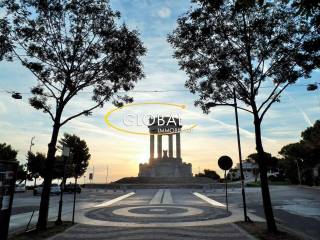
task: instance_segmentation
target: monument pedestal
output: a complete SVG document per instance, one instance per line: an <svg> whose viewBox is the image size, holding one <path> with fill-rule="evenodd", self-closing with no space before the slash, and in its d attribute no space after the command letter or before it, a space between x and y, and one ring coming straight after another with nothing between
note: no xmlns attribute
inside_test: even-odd
<svg viewBox="0 0 320 240"><path fill-rule="evenodd" d="M164 177L171 178L192 177L192 166L190 163L186 163L182 162L181 153L181 139L180 134L182 126L180 123L179 119L175 118L164 117L163 120L164 125L158 126L158 120L153 121L154 124L149 126L150 138L150 154L149 163L141 164L139 166L139 177ZM163 138L167 136L168 138L168 150L162 150L163 146ZM155 148L155 142L157 142L157 157L154 156ZM175 146L175 150L176 156L174 156L174 138L176 141ZM170 131L174 129L175 132Z"/></svg>

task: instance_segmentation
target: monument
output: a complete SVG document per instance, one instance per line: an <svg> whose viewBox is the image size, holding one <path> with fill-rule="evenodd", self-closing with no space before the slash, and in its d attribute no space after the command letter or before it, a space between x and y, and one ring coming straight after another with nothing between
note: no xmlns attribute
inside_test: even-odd
<svg viewBox="0 0 320 240"><path fill-rule="evenodd" d="M180 122L180 119L171 117L165 117L161 118L153 118L149 120L150 146L150 154L149 163L139 164L139 177L153 177L155 178L160 177L170 177L174 178L181 177L192 177L192 164L182 162L181 153L181 138L180 134L182 126ZM165 144L165 138L168 139L167 143L168 148L165 150L162 149ZM155 156L155 141L157 144L157 156ZM174 149L174 139L175 141L175 152Z"/></svg>

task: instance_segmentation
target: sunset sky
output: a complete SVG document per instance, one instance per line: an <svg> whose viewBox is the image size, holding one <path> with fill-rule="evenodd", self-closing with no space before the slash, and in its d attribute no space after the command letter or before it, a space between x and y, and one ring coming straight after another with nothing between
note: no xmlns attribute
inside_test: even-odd
<svg viewBox="0 0 320 240"><path fill-rule="evenodd" d="M135 91L131 93L136 103L150 102L161 102L185 105L186 109L182 110L169 107L153 105L129 110L150 113L179 113L185 124L198 124L190 133L183 133L181 137L182 151L182 160L188 163L192 163L193 173L197 173L205 168L214 169L221 173L217 166L217 159L222 155L230 155L236 164L238 160L234 113L232 108L224 107L213 109L209 115L203 114L200 109L195 108L193 104L197 97L188 92L183 86L187 78L183 71L179 70L177 60L172 57L173 50L166 40L167 34L172 32L176 25L176 19L184 13L190 6L190 1L184 0L173 1L133 0L115 0L111 2L112 9L121 11L121 18L119 23L125 22L131 29L136 29L140 32L142 41L147 49L147 53L143 60L145 76L136 86ZM0 142L6 142L19 151L18 160L24 163L26 154L29 148L31 136L35 136L34 152L46 152L50 136L52 123L48 115L34 109L28 104L28 99L31 95L30 88L35 85L36 81L32 74L17 62L10 63L0 62ZM110 104L106 104L102 109L95 111L91 117L82 117L75 119L62 128L60 136L65 132L76 134L87 142L92 156L88 170L92 171L93 165L95 172L95 182L105 182L107 167L109 167L109 182L127 176L137 176L139 163L147 162L149 157L149 136L122 133L108 127L104 121L104 115L114 107ZM320 72L315 70L310 80L301 79L295 86L291 86L282 96L281 103L276 103L266 116L263 125L263 139L265 150L276 155L283 145L299 140L301 131L315 122L320 117L320 91L307 92L304 84L319 82ZM240 112L241 138L244 158L254 151L254 137L252 116L245 112ZM66 108L65 116L92 104L90 92L84 92ZM22 92L23 100L15 100L5 91L14 91ZM124 112L119 112L110 119L116 124L120 124ZM270 83L266 83L260 94L261 98L270 91ZM163 92L142 92L145 90L160 90Z"/></svg>

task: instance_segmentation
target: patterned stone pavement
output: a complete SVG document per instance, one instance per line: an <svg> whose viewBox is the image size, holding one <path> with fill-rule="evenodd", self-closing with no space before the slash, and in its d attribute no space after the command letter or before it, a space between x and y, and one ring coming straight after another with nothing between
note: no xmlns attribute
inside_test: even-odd
<svg viewBox="0 0 320 240"><path fill-rule="evenodd" d="M104 239L109 240L176 240L201 240L218 239L225 240L229 239L246 240L251 238L236 226L232 224L225 224L212 226L192 227L163 228L136 228L128 227L130 228L120 227L106 227L86 225L81 224L72 228L61 235L56 236L54 240L69 240L74 239L83 240L81 239L90 240L100 240Z"/></svg>
<svg viewBox="0 0 320 240"><path fill-rule="evenodd" d="M97 206L82 213L78 214L77 219L78 224L65 232L54 237L50 240L84 239L88 240L93 239L129 240L160 239L182 239L186 240L193 239L235 239L239 240L246 239L252 239L252 237L232 223L240 218L235 217L235 212L227 212L223 204L212 200L206 200L206 198L198 195L189 190L161 190L139 190L135 193L129 193L111 201L107 201Z"/></svg>

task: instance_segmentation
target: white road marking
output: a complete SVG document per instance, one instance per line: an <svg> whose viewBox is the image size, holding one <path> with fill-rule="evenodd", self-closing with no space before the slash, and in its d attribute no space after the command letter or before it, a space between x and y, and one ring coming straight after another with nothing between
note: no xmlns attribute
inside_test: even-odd
<svg viewBox="0 0 320 240"><path fill-rule="evenodd" d="M193 194L201 199L214 206L221 207L226 207L226 205L216 201L208 197L197 192L194 192Z"/></svg>
<svg viewBox="0 0 320 240"><path fill-rule="evenodd" d="M110 206L110 205L122 200L131 196L135 194L134 192L131 192L129 193L116 198L102 203L95 206L93 207L103 207Z"/></svg>
<svg viewBox="0 0 320 240"><path fill-rule="evenodd" d="M161 204L162 197L163 195L163 191L164 193L163 189L159 189L161 190L157 190L159 191L157 192L149 203L149 205L156 205Z"/></svg>
<svg viewBox="0 0 320 240"><path fill-rule="evenodd" d="M166 189L164 193L162 204L173 204L173 201L171 193L172 192L168 189Z"/></svg>

